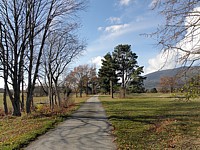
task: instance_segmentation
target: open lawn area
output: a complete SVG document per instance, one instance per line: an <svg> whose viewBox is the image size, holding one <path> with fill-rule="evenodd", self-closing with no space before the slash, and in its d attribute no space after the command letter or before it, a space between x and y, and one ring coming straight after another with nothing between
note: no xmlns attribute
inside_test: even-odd
<svg viewBox="0 0 200 150"><path fill-rule="evenodd" d="M69 107L68 108L56 109L52 113L48 108L50 107L46 106L40 107L30 115L24 114L20 117L6 116L1 116L0 119L0 150L4 150L19 149L27 144L38 136L44 133L48 130L54 127L57 123L62 121L73 112L73 111L78 109L79 107L88 97L85 97L81 98L73 98L74 103ZM34 99L34 101L39 103L45 101L46 101L47 97L38 97ZM2 103L2 99L0 99L0 103Z"/></svg>
<svg viewBox="0 0 200 150"><path fill-rule="evenodd" d="M110 122L113 125L114 129L113 133L116 138L115 141L118 145L119 149L136 150L144 149L147 150L178 149L176 150L184 149L182 150L189 149L200 149L200 99L193 100L188 102L178 101L173 98L169 98L168 95L154 95L142 94L132 96L126 99L120 99L116 98L112 99L107 96L100 96L100 100L101 100L105 109Z"/></svg>

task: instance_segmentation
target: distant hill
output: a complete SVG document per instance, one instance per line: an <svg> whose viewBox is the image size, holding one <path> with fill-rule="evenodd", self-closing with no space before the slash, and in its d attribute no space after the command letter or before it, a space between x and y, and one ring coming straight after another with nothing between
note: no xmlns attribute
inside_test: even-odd
<svg viewBox="0 0 200 150"><path fill-rule="evenodd" d="M165 76L172 77L177 76L181 78L189 78L198 74L200 74L200 66L195 66L190 68L186 67L183 67L172 69L157 71L146 75L144 76L148 78L144 81L144 85L146 89L150 89L159 87L160 78Z"/></svg>

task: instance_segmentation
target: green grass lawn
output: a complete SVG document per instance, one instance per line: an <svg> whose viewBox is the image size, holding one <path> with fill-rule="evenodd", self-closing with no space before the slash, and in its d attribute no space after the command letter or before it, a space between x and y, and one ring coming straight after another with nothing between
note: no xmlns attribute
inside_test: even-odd
<svg viewBox="0 0 200 150"><path fill-rule="evenodd" d="M178 149L176 150L185 149L200 149L200 100L197 99L193 101L187 102L176 101L172 98L167 98L167 95L158 95L160 94L153 95L143 94L141 95L135 95L134 97L125 99L113 99L104 96L100 97L109 119L114 128L113 132L116 139L119 149L134 149L138 150L143 149L147 150Z"/></svg>
<svg viewBox="0 0 200 150"><path fill-rule="evenodd" d="M40 108L40 111L37 110L30 115L23 113L21 117L5 116L1 116L0 119L0 150L4 150L19 149L23 147L38 136L44 133L49 130L49 129L54 128L57 123L62 121L68 116L75 110L79 108L80 106L88 97L84 97L82 98L72 98L73 104L68 108L64 108L60 109L58 108L53 112L47 108L49 108L49 106L48 105L43 107L44 108ZM35 102L39 102L46 101L47 97L38 97L33 99ZM0 99L0 103L2 103L2 99ZM41 113L41 109L43 110Z"/></svg>

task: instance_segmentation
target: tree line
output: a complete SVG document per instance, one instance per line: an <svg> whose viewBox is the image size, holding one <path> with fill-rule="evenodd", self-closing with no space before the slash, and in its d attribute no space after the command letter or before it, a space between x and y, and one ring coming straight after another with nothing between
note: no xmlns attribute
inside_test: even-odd
<svg viewBox="0 0 200 150"><path fill-rule="evenodd" d="M133 53L131 49L131 45L126 45L128 44L122 45L122 44L115 47L113 52L112 54L108 53L106 54L102 60L102 65L97 74L96 69L96 67L88 65L81 65L77 67L74 68L66 77L65 81L65 85L73 91L76 95L77 98L78 94L82 97L82 93L85 92L87 96L87 94L95 94L100 93L105 94L109 94L113 97L114 97L114 93L120 91L121 97L125 98L126 92L136 93L140 93L145 92L145 89L143 85L143 80L146 78L141 75L143 72L143 67L139 66L137 62L137 60L138 56L134 53Z"/></svg>
<svg viewBox="0 0 200 150"><path fill-rule="evenodd" d="M80 41L78 37L75 34L75 30L78 28L79 24L76 20L77 12L84 9L86 5L84 1L59 0L61 1L53 0L1 0L0 3L0 64L1 76L4 80L4 103L5 113L8 114L6 95L8 94L12 104L14 116L21 116L21 110L26 110L26 113L31 113L31 104L33 100L33 92L35 88L35 84L40 80L44 80L48 82L49 91L48 94L51 95L51 88L53 84L57 87L59 77L66 67L72 60L75 57L83 51L85 47L84 42ZM23 91L26 83L26 101Z"/></svg>
<svg viewBox="0 0 200 150"><path fill-rule="evenodd" d="M160 92L165 93L184 93L182 94L188 101L191 98L195 98L199 96L200 94L200 75L198 74L193 74L189 76L185 76L183 70L181 73L180 71L177 75L173 76L164 76L160 78L159 88L158 88Z"/></svg>

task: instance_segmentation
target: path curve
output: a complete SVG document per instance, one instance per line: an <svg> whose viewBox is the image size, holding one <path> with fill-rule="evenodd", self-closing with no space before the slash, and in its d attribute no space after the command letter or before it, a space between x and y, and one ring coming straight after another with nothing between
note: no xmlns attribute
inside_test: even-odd
<svg viewBox="0 0 200 150"><path fill-rule="evenodd" d="M48 132L44 135L39 137L36 141L32 142L25 150L117 150L116 146L113 142L112 143L113 139L111 132L111 128L112 129L109 123L108 122L106 115L101 103L98 98L99 97L95 96L89 99L70 117L53 130Z"/></svg>

